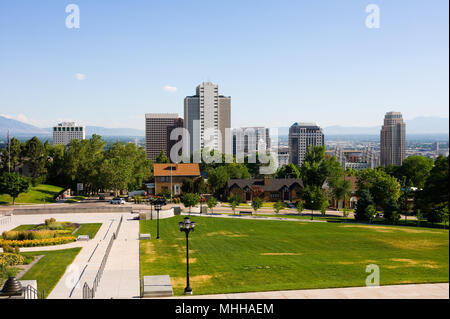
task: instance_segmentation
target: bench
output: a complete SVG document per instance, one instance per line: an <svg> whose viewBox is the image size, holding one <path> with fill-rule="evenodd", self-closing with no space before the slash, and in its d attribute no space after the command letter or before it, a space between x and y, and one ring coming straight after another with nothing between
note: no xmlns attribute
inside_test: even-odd
<svg viewBox="0 0 450 319"><path fill-rule="evenodd" d="M250 211L240 211L239 214L239 216L246 215L252 215L252 212Z"/></svg>

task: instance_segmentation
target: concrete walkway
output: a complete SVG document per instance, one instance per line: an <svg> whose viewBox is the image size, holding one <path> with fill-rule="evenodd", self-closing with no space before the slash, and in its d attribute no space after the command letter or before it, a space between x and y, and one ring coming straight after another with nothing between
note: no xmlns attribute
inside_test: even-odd
<svg viewBox="0 0 450 319"><path fill-rule="evenodd" d="M119 234L112 247L105 269L95 296L96 299L108 299L138 298L140 294L139 260L139 220L131 220L131 215L127 218L124 218L122 224Z"/></svg>
<svg viewBox="0 0 450 319"><path fill-rule="evenodd" d="M425 284L397 285L374 287L362 287L346 288L324 289L300 290L244 293L226 294L189 296L173 297L164 299L449 299L449 283L441 283L439 284Z"/></svg>

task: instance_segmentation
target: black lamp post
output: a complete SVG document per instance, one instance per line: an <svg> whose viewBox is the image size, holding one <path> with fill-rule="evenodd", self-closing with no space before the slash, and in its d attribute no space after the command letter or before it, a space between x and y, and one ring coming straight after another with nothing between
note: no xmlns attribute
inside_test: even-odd
<svg viewBox="0 0 450 319"><path fill-rule="evenodd" d="M9 277L7 281L5 283L2 290L0 292L0 297L8 297L19 296L22 294L23 290L21 283L15 278L17 277Z"/></svg>
<svg viewBox="0 0 450 319"><path fill-rule="evenodd" d="M313 220L314 214L314 210L313 209L314 205L314 201L313 200L311 201L312 207L311 212L312 210L311 219L312 220Z"/></svg>
<svg viewBox="0 0 450 319"><path fill-rule="evenodd" d="M184 294L192 294L192 290L190 286L189 279L189 249L188 238L189 232L194 231L196 225L195 222L191 221L189 217L185 217L183 222L179 222L179 227L181 232L185 232L186 236L186 252L187 272L187 278L186 287L184 290Z"/></svg>
<svg viewBox="0 0 450 319"><path fill-rule="evenodd" d="M157 239L161 238L159 236L159 213L162 207L162 205L161 201L157 200L153 202L154 207L157 212L157 235L156 239Z"/></svg>

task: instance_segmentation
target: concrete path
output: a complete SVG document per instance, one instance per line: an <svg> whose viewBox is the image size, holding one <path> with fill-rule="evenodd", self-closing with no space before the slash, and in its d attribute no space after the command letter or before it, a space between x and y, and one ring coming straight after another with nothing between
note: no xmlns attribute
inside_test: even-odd
<svg viewBox="0 0 450 319"><path fill-rule="evenodd" d="M346 288L324 289L300 290L244 293L209 295L186 296L167 298L163 299L449 299L449 283L441 283L439 284L427 284L397 285L374 287L362 287Z"/></svg>
<svg viewBox="0 0 450 319"><path fill-rule="evenodd" d="M119 234L112 247L105 269L95 296L96 299L138 298L140 294L139 257L139 220L131 220L131 215L126 218L124 218L122 224Z"/></svg>
<svg viewBox="0 0 450 319"><path fill-rule="evenodd" d="M121 216L118 214L112 214L115 216L108 216L108 218L104 218L103 223L95 238L85 243L82 249L75 259L73 263L67 267L66 271L48 297L50 299L82 299L82 289L85 282L92 288L93 282L99 269L109 243L116 229Z"/></svg>

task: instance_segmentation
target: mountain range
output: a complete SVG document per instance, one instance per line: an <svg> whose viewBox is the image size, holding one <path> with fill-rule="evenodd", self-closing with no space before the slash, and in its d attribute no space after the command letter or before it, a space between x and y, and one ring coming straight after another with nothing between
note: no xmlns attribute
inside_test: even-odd
<svg viewBox="0 0 450 319"><path fill-rule="evenodd" d="M449 134L449 119L437 117L417 117L406 121L406 130L407 134ZM0 116L0 136L5 136L9 129L11 136L50 136L53 128L41 128L16 120ZM108 128L97 126L86 126L86 136L90 136L96 134L103 136L145 136L145 131L140 129L128 128ZM325 135L378 135L380 131L381 126L363 127L348 127L336 125L323 128ZM278 130L278 135L288 135L289 127L280 127Z"/></svg>

